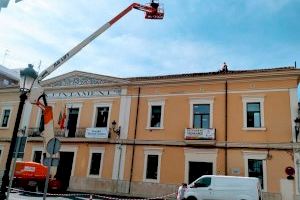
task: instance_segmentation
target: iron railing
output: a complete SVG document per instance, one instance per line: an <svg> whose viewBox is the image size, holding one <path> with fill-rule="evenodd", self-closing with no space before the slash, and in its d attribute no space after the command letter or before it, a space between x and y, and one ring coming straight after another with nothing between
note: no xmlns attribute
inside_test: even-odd
<svg viewBox="0 0 300 200"><path fill-rule="evenodd" d="M84 138L85 136L85 134L86 128L80 128L80 127L75 130L75 133L73 133L66 129L55 128L54 131L55 138L56 137L67 137ZM35 128L35 127L33 128L28 128L28 137L41 137L41 132L39 128Z"/></svg>

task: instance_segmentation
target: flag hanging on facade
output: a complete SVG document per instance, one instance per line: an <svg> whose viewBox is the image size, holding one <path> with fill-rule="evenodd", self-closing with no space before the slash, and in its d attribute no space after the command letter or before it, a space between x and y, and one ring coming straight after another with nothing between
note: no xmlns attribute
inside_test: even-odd
<svg viewBox="0 0 300 200"><path fill-rule="evenodd" d="M66 107L64 107L64 110L62 116L59 117L61 117L59 125L60 125L60 129L64 129L65 127L66 112Z"/></svg>

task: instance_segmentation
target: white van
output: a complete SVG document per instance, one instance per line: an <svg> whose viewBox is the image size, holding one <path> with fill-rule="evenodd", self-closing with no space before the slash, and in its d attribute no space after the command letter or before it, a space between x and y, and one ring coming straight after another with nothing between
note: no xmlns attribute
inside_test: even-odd
<svg viewBox="0 0 300 200"><path fill-rule="evenodd" d="M260 182L258 178L246 177L230 176L208 175L204 175L196 180L188 186L183 197L188 200L263 200Z"/></svg>

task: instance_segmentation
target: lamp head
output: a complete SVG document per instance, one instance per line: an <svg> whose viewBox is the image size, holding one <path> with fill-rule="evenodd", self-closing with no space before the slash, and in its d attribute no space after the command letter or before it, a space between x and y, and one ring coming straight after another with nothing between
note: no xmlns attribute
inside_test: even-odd
<svg viewBox="0 0 300 200"><path fill-rule="evenodd" d="M25 93L30 92L30 91L35 80L38 76L37 72L33 69L33 65L32 64L28 64L28 67L20 71L20 91Z"/></svg>

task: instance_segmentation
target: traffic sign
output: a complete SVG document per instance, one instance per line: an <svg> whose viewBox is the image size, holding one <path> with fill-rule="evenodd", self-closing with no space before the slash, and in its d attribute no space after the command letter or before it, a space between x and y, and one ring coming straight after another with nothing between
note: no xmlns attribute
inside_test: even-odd
<svg viewBox="0 0 300 200"><path fill-rule="evenodd" d="M50 139L47 145L47 152L51 155L53 155L59 152L61 146L61 142L56 138L51 138L53 139Z"/></svg>
<svg viewBox="0 0 300 200"><path fill-rule="evenodd" d="M59 158L52 158L46 157L45 159L44 157L43 164L46 166L58 166L59 162Z"/></svg>

